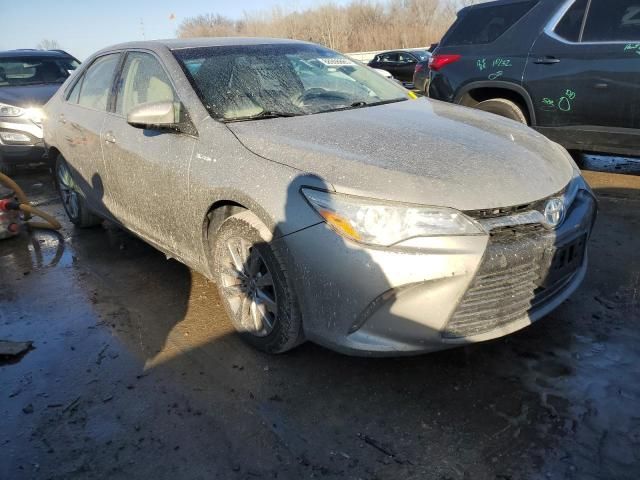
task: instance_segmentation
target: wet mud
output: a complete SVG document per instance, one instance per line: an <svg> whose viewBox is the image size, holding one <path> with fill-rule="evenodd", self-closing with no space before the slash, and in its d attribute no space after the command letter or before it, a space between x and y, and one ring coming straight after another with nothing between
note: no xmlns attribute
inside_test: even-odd
<svg viewBox="0 0 640 480"><path fill-rule="evenodd" d="M392 359L350 358L307 344L285 355L273 357L254 351L234 335L212 283L112 225L86 230L75 229L67 222L47 173L33 172L17 177L36 204L65 221L62 233L39 232L0 242L0 340L33 342L31 350L15 362L0 362L0 479L144 478L223 479L277 478L282 479L638 479L640 468L640 177L586 172L600 201L600 216L589 248L590 266L584 285L554 313L520 332L495 341L419 357Z"/></svg>

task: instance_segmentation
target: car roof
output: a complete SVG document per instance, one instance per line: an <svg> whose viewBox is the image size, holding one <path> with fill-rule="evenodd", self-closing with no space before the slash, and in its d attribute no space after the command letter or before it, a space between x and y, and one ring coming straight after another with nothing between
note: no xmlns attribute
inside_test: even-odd
<svg viewBox="0 0 640 480"><path fill-rule="evenodd" d="M0 51L0 58L15 57L36 57L43 58L41 57L64 58L73 58L70 54L60 51L47 50L27 49L15 49L17 50Z"/></svg>
<svg viewBox="0 0 640 480"><path fill-rule="evenodd" d="M424 52L428 52L427 46L423 48L414 48L400 49L383 51L375 55L378 55L390 53L402 53L406 52L407 53Z"/></svg>
<svg viewBox="0 0 640 480"><path fill-rule="evenodd" d="M145 48L152 48L165 47L171 50L190 48L215 47L222 46L233 46L283 44L310 44L312 43L291 39L260 37L203 37L199 38L177 39L169 39L127 42L108 47L102 50Z"/></svg>

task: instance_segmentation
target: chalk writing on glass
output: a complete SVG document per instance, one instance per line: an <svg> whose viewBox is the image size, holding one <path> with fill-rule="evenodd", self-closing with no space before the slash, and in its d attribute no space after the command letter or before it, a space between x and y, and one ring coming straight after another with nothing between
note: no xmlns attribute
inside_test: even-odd
<svg viewBox="0 0 640 480"><path fill-rule="evenodd" d="M496 72L495 72L488 75L488 79L491 80L495 80L503 75L503 71L501 70Z"/></svg>
<svg viewBox="0 0 640 480"><path fill-rule="evenodd" d="M477 60L477 66L480 71L482 71L486 69L486 59L484 58Z"/></svg>

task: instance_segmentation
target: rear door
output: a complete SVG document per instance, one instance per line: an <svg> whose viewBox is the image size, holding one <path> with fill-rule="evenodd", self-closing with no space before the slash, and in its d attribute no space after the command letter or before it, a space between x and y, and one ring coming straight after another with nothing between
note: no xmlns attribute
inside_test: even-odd
<svg viewBox="0 0 640 480"><path fill-rule="evenodd" d="M536 111L537 124L541 127L596 127L600 130L615 128L640 128L640 0L575 0L562 8L534 44L525 71L524 82L532 98Z"/></svg>
<svg viewBox="0 0 640 480"><path fill-rule="evenodd" d="M71 168L75 183L81 188L93 210L106 216L110 200L103 188L103 182L100 175L103 159L103 153L100 135L105 118L114 78L120 59L120 52L101 56L94 60L71 89L64 105L56 120L60 127L59 139L63 155Z"/></svg>
<svg viewBox="0 0 640 480"><path fill-rule="evenodd" d="M127 115L134 107L146 103L169 101L180 104L175 88L159 59L149 51L131 51L126 54L121 75L117 82L114 111L107 114L103 129L103 143L105 151L105 170L108 184L114 196L113 213L123 225L161 247L174 252L186 241L187 232L189 189L189 162L197 139L192 135L166 130L135 128L127 123Z"/></svg>
<svg viewBox="0 0 640 480"><path fill-rule="evenodd" d="M413 54L405 52L398 52L398 65L396 70L397 74L393 76L395 77L403 82L413 82L413 76L417 62L416 58Z"/></svg>

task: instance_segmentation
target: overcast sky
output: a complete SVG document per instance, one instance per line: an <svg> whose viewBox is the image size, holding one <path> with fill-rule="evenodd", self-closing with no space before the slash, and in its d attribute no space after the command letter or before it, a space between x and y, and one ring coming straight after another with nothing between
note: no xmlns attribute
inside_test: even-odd
<svg viewBox="0 0 640 480"><path fill-rule="evenodd" d="M234 18L240 18L244 11L266 11L277 5L290 7L307 8L317 3L312 0L285 1L281 0L245 0L239 1L201 0L12 0L0 0L0 50L23 48L34 48L44 38L55 40L67 51L82 60L95 51L112 44L127 41L144 39L154 39L175 37L176 28L184 18L203 13L217 13ZM333 3L347 3L346 0L339 0Z"/></svg>

